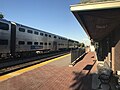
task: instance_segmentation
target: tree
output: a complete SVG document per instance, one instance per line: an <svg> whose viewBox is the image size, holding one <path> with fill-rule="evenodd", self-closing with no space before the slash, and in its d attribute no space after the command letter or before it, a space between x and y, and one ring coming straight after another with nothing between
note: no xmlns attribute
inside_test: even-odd
<svg viewBox="0 0 120 90"><path fill-rule="evenodd" d="M0 19L4 18L4 16L1 12L0 15Z"/></svg>
<svg viewBox="0 0 120 90"><path fill-rule="evenodd" d="M83 47L85 47L84 43L79 43L78 46L82 48Z"/></svg>

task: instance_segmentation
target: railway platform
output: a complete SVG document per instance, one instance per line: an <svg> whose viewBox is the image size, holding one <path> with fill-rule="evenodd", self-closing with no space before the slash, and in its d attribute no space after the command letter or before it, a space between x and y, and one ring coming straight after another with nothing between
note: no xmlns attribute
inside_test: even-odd
<svg viewBox="0 0 120 90"><path fill-rule="evenodd" d="M69 67L71 60L70 61L71 54L67 54L67 55L56 58L46 62L29 67L25 69L24 69L11 73L7 76L1 76L0 79L0 90L92 90L92 75L94 72L95 74L97 70L96 67L96 59L95 54L94 52L90 52L86 54L83 59L82 59L72 67Z"/></svg>

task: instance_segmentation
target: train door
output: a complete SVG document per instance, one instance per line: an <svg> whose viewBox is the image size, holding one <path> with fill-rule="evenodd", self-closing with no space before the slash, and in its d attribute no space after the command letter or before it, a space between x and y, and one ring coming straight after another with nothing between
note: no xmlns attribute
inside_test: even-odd
<svg viewBox="0 0 120 90"><path fill-rule="evenodd" d="M11 30L10 43L10 50L11 56L15 56L16 43L16 25L13 23L11 23Z"/></svg>
<svg viewBox="0 0 120 90"><path fill-rule="evenodd" d="M56 51L57 49L57 42L54 41L53 44L53 50Z"/></svg>

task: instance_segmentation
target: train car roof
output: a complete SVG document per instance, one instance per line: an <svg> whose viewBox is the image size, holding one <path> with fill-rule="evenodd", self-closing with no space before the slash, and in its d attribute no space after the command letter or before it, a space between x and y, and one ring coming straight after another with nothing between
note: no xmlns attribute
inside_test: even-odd
<svg viewBox="0 0 120 90"><path fill-rule="evenodd" d="M15 24L18 26L19 26L27 28L41 32L52 35L66 39L69 39L67 38L66 38L62 36L57 35L52 33L46 32L42 30L33 28L28 26L17 23Z"/></svg>
<svg viewBox="0 0 120 90"><path fill-rule="evenodd" d="M79 42L71 39L67 39L72 42L76 42L79 43Z"/></svg>
<svg viewBox="0 0 120 90"><path fill-rule="evenodd" d="M42 30L37 29L24 25L11 21L9 21L5 19L0 19L0 21L11 23L15 23L18 27L19 26L27 28L38 31L39 32L41 32L52 35L62 38L65 40L70 40L75 42L75 40L72 40L65 37L54 34L47 32L46 32Z"/></svg>
<svg viewBox="0 0 120 90"><path fill-rule="evenodd" d="M0 17L0 21L11 23L11 22L5 19L1 19Z"/></svg>
<svg viewBox="0 0 120 90"><path fill-rule="evenodd" d="M56 36L66 39L67 39L67 38L54 34L47 32L46 32L42 30L37 29L24 25L11 21L9 21L5 19L0 19L0 21L11 23L15 23L18 27L19 26L27 28L34 30L36 30L40 32L47 33L45 34L50 34Z"/></svg>

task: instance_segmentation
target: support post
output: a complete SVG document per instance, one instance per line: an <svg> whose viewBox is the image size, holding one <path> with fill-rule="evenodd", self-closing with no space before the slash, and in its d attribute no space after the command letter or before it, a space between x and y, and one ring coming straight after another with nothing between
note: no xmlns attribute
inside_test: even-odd
<svg viewBox="0 0 120 90"><path fill-rule="evenodd" d="M113 73L116 73L115 68L115 47L112 47L112 67Z"/></svg>

